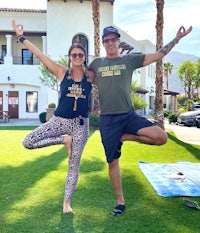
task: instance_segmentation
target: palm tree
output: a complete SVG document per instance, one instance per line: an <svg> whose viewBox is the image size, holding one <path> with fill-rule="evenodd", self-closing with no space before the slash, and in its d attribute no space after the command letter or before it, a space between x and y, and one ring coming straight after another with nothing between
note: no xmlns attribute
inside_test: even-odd
<svg viewBox="0 0 200 233"><path fill-rule="evenodd" d="M163 73L166 79L166 88L168 91L168 78L169 74L171 74L174 67L173 64L172 64L169 62L165 62L163 68L164 66L164 72Z"/></svg>
<svg viewBox="0 0 200 233"><path fill-rule="evenodd" d="M141 96L138 94L141 89L142 89L142 85L137 83L137 81L133 81L131 85L131 93L132 101L134 108L136 111L144 108L148 106L148 103L143 100L142 96Z"/></svg>
<svg viewBox="0 0 200 233"><path fill-rule="evenodd" d="M163 130L164 128L164 124L163 105L163 69L162 60L161 60L156 63L156 83L155 81L156 87L155 107L155 121L159 127L160 126ZM156 0L157 13L156 28L156 50L159 50L162 46L163 48L163 16L164 0Z"/></svg>
<svg viewBox="0 0 200 233"><path fill-rule="evenodd" d="M92 8L93 14L94 30L94 56L96 57L100 56L100 11L99 13L100 9L100 5L99 4L100 0L92 0Z"/></svg>
<svg viewBox="0 0 200 233"><path fill-rule="evenodd" d="M92 10L93 14L94 30L94 56L96 57L100 56L100 4L100 0L92 0ZM94 105L93 109L94 111L98 111L99 109L99 105L98 90L96 85L94 85L93 88L93 99Z"/></svg>

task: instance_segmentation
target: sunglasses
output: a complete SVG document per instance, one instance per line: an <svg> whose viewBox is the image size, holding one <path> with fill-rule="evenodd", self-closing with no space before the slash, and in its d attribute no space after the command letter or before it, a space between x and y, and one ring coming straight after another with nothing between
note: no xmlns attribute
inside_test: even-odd
<svg viewBox="0 0 200 233"><path fill-rule="evenodd" d="M74 58L78 58L76 57L82 58L86 55L82 53L73 53L69 55L73 57Z"/></svg>
<svg viewBox="0 0 200 233"><path fill-rule="evenodd" d="M119 39L115 37L115 38L108 39L104 39L103 42L103 43L108 44L110 42L114 43Z"/></svg>

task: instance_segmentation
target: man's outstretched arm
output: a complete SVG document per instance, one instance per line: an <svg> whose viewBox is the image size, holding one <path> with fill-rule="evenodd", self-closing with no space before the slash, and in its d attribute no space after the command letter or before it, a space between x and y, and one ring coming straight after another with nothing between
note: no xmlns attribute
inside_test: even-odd
<svg viewBox="0 0 200 233"><path fill-rule="evenodd" d="M148 65L161 59L172 50L172 49L179 41L182 38L188 34L192 31L192 27L191 25L187 31L183 26L181 26L178 31L175 38L170 42L166 45L158 50L158 51L154 53L146 54L145 57L143 65L144 66Z"/></svg>

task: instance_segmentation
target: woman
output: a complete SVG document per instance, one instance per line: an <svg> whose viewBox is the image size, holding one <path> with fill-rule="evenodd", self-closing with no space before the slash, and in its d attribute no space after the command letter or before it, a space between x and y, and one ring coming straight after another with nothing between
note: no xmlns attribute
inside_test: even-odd
<svg viewBox="0 0 200 233"><path fill-rule="evenodd" d="M58 106L53 116L49 121L35 129L28 135L24 139L23 144L25 148L30 149L40 148L52 145L64 144L67 150L69 158L68 163L68 174L66 180L65 192L63 204L63 213L68 213L73 211L70 204L70 201L78 180L79 166L82 153L88 137L89 124L88 115L88 102L92 87L91 83L89 82L85 73L86 63L86 52L82 45L76 43L71 45L68 53L69 59L68 64L68 68L56 63L43 54L42 52L23 36L23 26L15 23L15 20L12 21L12 26L20 42L36 56L61 83L60 88L61 95Z"/></svg>

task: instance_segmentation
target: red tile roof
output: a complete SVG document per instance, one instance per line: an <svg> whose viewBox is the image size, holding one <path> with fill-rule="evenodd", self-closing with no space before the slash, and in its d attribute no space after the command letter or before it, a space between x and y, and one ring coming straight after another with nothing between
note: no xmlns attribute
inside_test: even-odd
<svg viewBox="0 0 200 233"><path fill-rule="evenodd" d="M25 9L11 8L0 8L0 12L21 12L36 13L46 13L47 11L46 10L38 9Z"/></svg>

